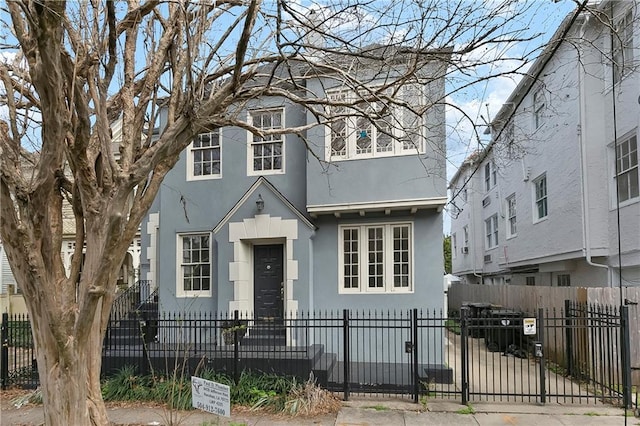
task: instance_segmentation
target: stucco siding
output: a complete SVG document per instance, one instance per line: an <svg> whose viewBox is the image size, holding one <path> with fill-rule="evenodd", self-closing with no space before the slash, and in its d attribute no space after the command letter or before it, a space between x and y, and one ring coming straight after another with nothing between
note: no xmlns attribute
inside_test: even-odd
<svg viewBox="0 0 640 426"><path fill-rule="evenodd" d="M314 241L314 308L321 310L351 309L366 310L387 310L415 308L434 310L443 307L444 294L442 290L443 267L442 262L442 217L434 209L411 215L385 216L360 218L358 216L338 218L331 216L324 216L318 219L318 231ZM339 252L338 241L339 236L338 225L344 224L390 223L391 222L411 222L413 226L414 249L413 262L414 273L413 282L414 288L411 293L357 294L339 294L338 259Z"/></svg>

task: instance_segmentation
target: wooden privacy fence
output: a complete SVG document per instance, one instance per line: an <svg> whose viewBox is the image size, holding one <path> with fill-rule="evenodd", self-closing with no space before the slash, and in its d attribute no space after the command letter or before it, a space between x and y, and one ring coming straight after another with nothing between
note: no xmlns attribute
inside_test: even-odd
<svg viewBox="0 0 640 426"><path fill-rule="evenodd" d="M553 311L560 312L566 309L566 301L616 307L620 307L620 288L552 287L504 285L474 285L455 283L448 289L448 306L449 312L457 312L464 302L485 302L501 306L505 308L518 310L534 316L538 308L543 308ZM640 287L622 287L622 301L629 309L630 360L631 364L632 382L634 386L640 386Z"/></svg>

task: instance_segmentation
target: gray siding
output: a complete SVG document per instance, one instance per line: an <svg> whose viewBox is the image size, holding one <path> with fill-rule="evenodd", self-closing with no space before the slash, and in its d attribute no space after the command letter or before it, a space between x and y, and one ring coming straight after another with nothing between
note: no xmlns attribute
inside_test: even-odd
<svg viewBox="0 0 640 426"><path fill-rule="evenodd" d="M432 211L422 211L414 215L385 216L361 218L357 216L343 218L339 220L332 216L324 216L317 221L319 229L318 235L314 238L315 267L314 272L314 308L322 310L351 309L368 310L387 310L417 308L433 310L442 308L444 297L442 288L443 264L442 239L442 215ZM338 273L338 224L390 223L388 222L412 222L414 242L414 293L382 294L340 294L338 290L339 286Z"/></svg>

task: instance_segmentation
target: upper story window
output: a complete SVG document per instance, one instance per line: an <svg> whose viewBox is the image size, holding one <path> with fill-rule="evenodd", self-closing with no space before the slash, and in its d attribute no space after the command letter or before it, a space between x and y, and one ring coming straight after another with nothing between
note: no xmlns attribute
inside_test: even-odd
<svg viewBox="0 0 640 426"><path fill-rule="evenodd" d="M211 268L210 233L203 233L201 234L192 234L178 235L178 276L176 293L177 297L194 297L211 296Z"/></svg>
<svg viewBox="0 0 640 426"><path fill-rule="evenodd" d="M352 91L338 91L329 94L329 99L332 105L328 106L328 113L331 121L328 127L327 157L333 160L341 160L399 155L423 152L422 121L421 117L399 107L390 105L386 102L366 101L358 101ZM401 96L410 89L406 88L397 92L396 96Z"/></svg>
<svg viewBox="0 0 640 426"><path fill-rule="evenodd" d="M221 177L221 137L220 128L215 130L197 135L189 147L188 150L187 180L195 180L217 178Z"/></svg>
<svg viewBox="0 0 640 426"><path fill-rule="evenodd" d="M539 89L533 93L533 103L534 125L534 129L537 129L543 124L545 107L546 102L543 91L542 89Z"/></svg>
<svg viewBox="0 0 640 426"><path fill-rule="evenodd" d="M285 143L284 135L279 133L260 135L249 133L250 142L248 152L248 174L253 175L276 174L284 173ZM277 132L283 128L283 109L275 110L250 111L250 120L252 125L262 131L267 132L273 131Z"/></svg>
<svg viewBox="0 0 640 426"><path fill-rule="evenodd" d="M516 199L515 194L511 194L506 200L507 208L507 238L514 237L517 233L516 210Z"/></svg>
<svg viewBox="0 0 640 426"><path fill-rule="evenodd" d="M547 184L546 173L533 180L534 186L534 223L545 218L548 216L547 191Z"/></svg>
<svg viewBox="0 0 640 426"><path fill-rule="evenodd" d="M638 161L637 137L634 133L633 135L624 139L616 144L616 156L617 160L616 169L616 174L618 197L618 202L623 202L640 197L640 187Z"/></svg>
<svg viewBox="0 0 640 426"><path fill-rule="evenodd" d="M464 243L463 248L463 252L468 252L469 242L469 232L468 227L466 224L463 228L463 239Z"/></svg>
<svg viewBox="0 0 640 426"><path fill-rule="evenodd" d="M484 172L485 190L488 191L494 186L496 185L497 181L497 170L494 161L488 161L484 167Z"/></svg>
<svg viewBox="0 0 640 426"><path fill-rule="evenodd" d="M634 40L633 34L634 30L633 19L633 12L630 8L616 24L612 36L612 42L613 80L614 84L618 83L625 76L632 71L633 62Z"/></svg>
<svg viewBox="0 0 640 426"><path fill-rule="evenodd" d="M489 218L485 220L486 238L486 249L491 249L497 247L498 243L498 217L496 213Z"/></svg>
<svg viewBox="0 0 640 426"><path fill-rule="evenodd" d="M451 236L451 250L452 258L456 258L457 256L457 237L456 233L453 233Z"/></svg>
<svg viewBox="0 0 640 426"><path fill-rule="evenodd" d="M506 147L506 153L508 159L514 159L517 155L514 134L514 124L513 120L509 120L503 129L502 138L503 142Z"/></svg>
<svg viewBox="0 0 640 426"><path fill-rule="evenodd" d="M339 226L339 271L340 293L379 293L412 292L413 260L413 236L411 223L391 223L385 224L350 225Z"/></svg>

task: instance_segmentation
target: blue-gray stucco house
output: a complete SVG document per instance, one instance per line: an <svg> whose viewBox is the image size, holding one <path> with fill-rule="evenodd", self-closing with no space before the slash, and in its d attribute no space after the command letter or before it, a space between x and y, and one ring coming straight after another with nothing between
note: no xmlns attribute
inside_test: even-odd
<svg viewBox="0 0 640 426"><path fill-rule="evenodd" d="M345 309L391 310L413 308L440 310L443 300L442 209L446 201L444 87L446 60L436 54L422 65L417 77L380 93L400 101L375 122L348 116L349 108L342 106L325 107L324 111L334 119L330 124L314 126L301 133L259 137L240 127L222 127L196 137L166 178L142 228L141 278L149 280L158 291L160 311L230 312L236 310L258 316L278 317L290 313ZM271 96L248 103L240 113L251 125L263 130L304 126L318 119L313 113L285 99ZM339 105L354 96L335 75L304 79L307 96L335 100ZM386 72L361 70L371 88L380 87L394 77L394 67L401 63L388 62Z"/></svg>

